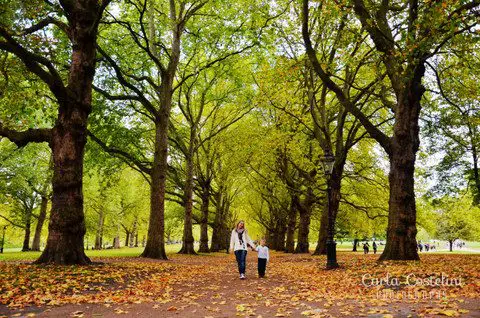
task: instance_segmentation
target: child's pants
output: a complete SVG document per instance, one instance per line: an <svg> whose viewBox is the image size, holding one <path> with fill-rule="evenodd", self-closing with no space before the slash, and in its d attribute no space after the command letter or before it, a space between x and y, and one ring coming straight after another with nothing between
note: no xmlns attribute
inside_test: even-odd
<svg viewBox="0 0 480 318"><path fill-rule="evenodd" d="M258 258L258 273L259 277L264 277L265 275L267 260L268 259L262 258Z"/></svg>

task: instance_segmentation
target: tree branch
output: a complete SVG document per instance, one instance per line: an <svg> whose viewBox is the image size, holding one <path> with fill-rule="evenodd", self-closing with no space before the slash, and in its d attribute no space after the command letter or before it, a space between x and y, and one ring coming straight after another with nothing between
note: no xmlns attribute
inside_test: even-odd
<svg viewBox="0 0 480 318"><path fill-rule="evenodd" d="M105 143L97 137L90 131L88 131L88 136L104 150L104 151L117 157L119 157L125 161L132 163L137 167L138 167L140 171L147 174L151 174L151 168L148 167L142 162L130 154L122 150L111 147L110 147Z"/></svg>
<svg viewBox="0 0 480 318"><path fill-rule="evenodd" d="M303 0L302 30L302 34L306 49L307 54L315 71L322 81L330 90L334 92L337 98L342 105L359 120L372 137L377 141L389 155L391 152L391 143L390 138L374 125L361 110L356 107L347 97L344 93L341 87L338 86L323 69L316 55L316 52L313 48L309 33L308 24L308 14L309 16L308 0Z"/></svg>
<svg viewBox="0 0 480 318"><path fill-rule="evenodd" d="M51 129L47 128L35 129L30 129L23 131L18 131L10 129L4 127L0 121L0 135L7 138L14 143L19 147L22 147L26 145L31 142L35 142L39 143L44 142L50 143L51 139Z"/></svg>
<svg viewBox="0 0 480 318"><path fill-rule="evenodd" d="M28 28L23 30L21 34L22 35L32 34L33 33L42 29L51 24L55 25L61 30L71 39L71 34L69 26L61 21L49 16L36 24L35 24Z"/></svg>

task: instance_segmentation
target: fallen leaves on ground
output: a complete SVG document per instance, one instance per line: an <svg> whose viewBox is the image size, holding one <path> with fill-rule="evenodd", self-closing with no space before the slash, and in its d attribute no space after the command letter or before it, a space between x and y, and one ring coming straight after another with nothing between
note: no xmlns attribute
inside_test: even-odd
<svg viewBox="0 0 480 318"><path fill-rule="evenodd" d="M20 308L31 305L43 306L90 303L111 306L115 314L128 316L129 311L116 304L140 304L150 302L149 309L157 311L162 310L175 314L189 307L203 312L206 317L226 312L239 316L266 316L287 317L291 316L324 317L333 312L340 316L365 316L386 317L405 316L415 309L417 315L456 317L470 313L463 305L463 299L480 299L480 255L422 255L422 262L376 262L377 256L348 253L339 253L340 269L329 271L324 269L325 257L274 253L268 266L266 279L255 278L255 258L249 255L247 270L248 280L238 281L235 262L232 255L193 256L175 255L171 261L156 261L126 258L90 266L43 266L9 262L0 263L0 303L11 308ZM460 285L441 285L427 284L428 280L442 277L460 279ZM83 317L83 311L72 312L71 317ZM372 280L369 286L365 286L365 276Z"/></svg>
<svg viewBox="0 0 480 318"><path fill-rule="evenodd" d="M161 303L168 302L170 298L171 283L181 281L180 277L187 280L192 277L192 269L165 262L135 261L128 259L123 262L108 263L88 266L70 266L38 265L11 263L0 263L0 304L5 304L14 308L21 308L27 305L58 305L70 303L103 303L107 304L116 303L139 303L157 301Z"/></svg>

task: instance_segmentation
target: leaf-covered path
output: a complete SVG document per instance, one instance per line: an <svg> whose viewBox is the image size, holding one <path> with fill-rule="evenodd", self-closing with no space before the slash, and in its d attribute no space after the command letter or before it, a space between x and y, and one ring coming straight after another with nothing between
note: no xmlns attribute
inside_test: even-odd
<svg viewBox="0 0 480 318"><path fill-rule="evenodd" d="M172 255L170 261L154 261L134 258L100 259L105 264L88 267L41 267L18 263L0 263L1 271L0 316L81 317L203 317L259 316L266 317L280 316L349 317L405 317L409 315L430 317L435 315L473 317L480 316L480 257L476 255L423 255L421 263L376 264L377 256L348 253L340 253L339 258L342 268L334 271L324 271L323 266L326 258L306 255L293 255L274 253L265 279L257 278L255 253L249 253L247 268L247 280L239 280L233 255L219 254L204 256ZM461 286L426 286L429 278L440 278L445 277L461 279ZM389 287L385 281L381 282L382 286L364 286L375 284L375 279L388 278ZM398 287L395 283L395 277L400 282Z"/></svg>

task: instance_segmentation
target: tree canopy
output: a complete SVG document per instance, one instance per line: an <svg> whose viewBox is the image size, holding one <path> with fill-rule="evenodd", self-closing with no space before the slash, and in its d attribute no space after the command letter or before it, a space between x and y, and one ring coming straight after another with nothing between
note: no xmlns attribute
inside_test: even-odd
<svg viewBox="0 0 480 318"><path fill-rule="evenodd" d="M294 1L140 0L93 0L25 1L11 0L0 3L0 225L9 225L7 246L23 245L23 249L44 250L38 263L89 264L84 248L95 249L144 246L143 257L166 259L165 244L181 242L180 254L210 253L228 248L229 233L239 219L245 219L254 240L265 236L272 249L288 252L326 254L329 234L337 240L386 240L381 260L417 260L418 232L443 240L479 238L476 223L480 194L478 115L479 92L479 0L403 1L347 0ZM327 174L321 162L333 155L332 173Z"/></svg>

